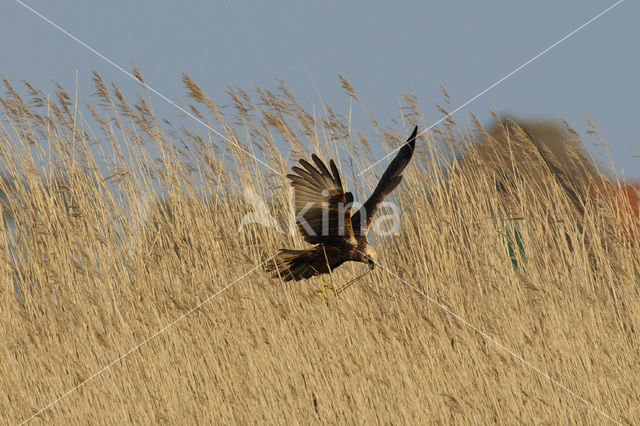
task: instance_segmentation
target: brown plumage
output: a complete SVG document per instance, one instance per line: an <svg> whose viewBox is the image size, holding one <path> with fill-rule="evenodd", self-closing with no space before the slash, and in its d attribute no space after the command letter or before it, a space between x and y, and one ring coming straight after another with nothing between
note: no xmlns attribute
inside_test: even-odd
<svg viewBox="0 0 640 426"><path fill-rule="evenodd" d="M329 168L313 153L312 160L315 166L303 159L298 160L302 167L293 166L293 174L287 175L294 190L294 204L297 226L306 241L317 246L307 250L282 250L266 268L275 277L281 277L284 281L306 279L316 275L328 273L348 261L355 261L369 264L373 269L377 258L376 252L367 240L367 233L380 203L402 182L402 172L414 154L417 125L407 141L385 171L372 195L354 215L350 214L354 195L344 191L339 172L334 161L330 159Z"/></svg>

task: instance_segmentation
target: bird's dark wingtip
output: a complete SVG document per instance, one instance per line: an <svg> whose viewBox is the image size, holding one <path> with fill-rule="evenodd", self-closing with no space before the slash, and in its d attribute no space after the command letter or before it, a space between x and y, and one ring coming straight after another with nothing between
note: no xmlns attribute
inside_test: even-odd
<svg viewBox="0 0 640 426"><path fill-rule="evenodd" d="M310 173L313 171L311 170L315 170L315 167L313 166L307 161L303 158L302 157L299 161L300 165L301 165Z"/></svg>
<svg viewBox="0 0 640 426"><path fill-rule="evenodd" d="M407 141L407 143L410 147L412 151L413 151L415 147L415 143L418 129L418 127L416 124L412 133L409 137Z"/></svg>

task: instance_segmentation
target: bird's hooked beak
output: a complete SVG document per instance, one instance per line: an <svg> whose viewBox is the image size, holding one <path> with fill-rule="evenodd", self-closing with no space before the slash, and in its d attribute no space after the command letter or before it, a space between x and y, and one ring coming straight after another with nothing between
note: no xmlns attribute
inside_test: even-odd
<svg viewBox="0 0 640 426"><path fill-rule="evenodd" d="M368 260L369 269L371 270L375 269L376 264L375 263L370 257Z"/></svg>

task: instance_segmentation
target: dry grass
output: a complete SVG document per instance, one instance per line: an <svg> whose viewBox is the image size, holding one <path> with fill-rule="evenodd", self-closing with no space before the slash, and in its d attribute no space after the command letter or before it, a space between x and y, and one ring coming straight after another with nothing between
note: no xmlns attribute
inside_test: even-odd
<svg viewBox="0 0 640 426"><path fill-rule="evenodd" d="M92 375L241 276L282 247L305 247L299 235L286 236L261 225L249 225L236 235L241 219L250 209L241 194L247 187L266 198L275 217L285 229L288 215L287 179L261 166L242 150L253 152L284 175L295 157L314 151L340 160L347 185L361 201L374 185L377 173L369 172L354 184L351 169L361 170L374 161L369 142L350 128L349 121L325 105L322 114L305 111L284 84L273 92L258 88L256 98L237 88L229 88L233 113L216 105L186 75L184 80L194 104L188 107L229 139L156 121L149 102L141 96L131 105L119 90L96 75L90 127L77 101L60 89L53 98L29 86L24 98L6 82L0 138L4 226L0 238L0 306L0 412L4 423L21 422L89 378L93 378L33 419L33 423L306 423L605 423L607 418L461 322L392 275L398 276L480 329L618 421L631 424L640 421L640 338L640 250L622 222L633 220L628 206L616 199L587 202L580 216L555 175L546 171L532 185L523 173L516 174L507 196L496 189L495 172L478 157L474 167L438 166L448 155L445 142L472 139L450 119L428 139L421 137L419 150L394 198L403 209L400 236L375 239L383 266L326 307L314 291L326 277L288 285L270 278L259 268L97 376ZM401 124L387 130L373 123L380 140L396 148L404 136ZM514 269L507 249L517 225L524 257ZM339 283L356 274L362 266L348 264L330 278ZM421 120L416 100L405 96L404 118ZM352 100L359 99L346 80L342 81Z"/></svg>

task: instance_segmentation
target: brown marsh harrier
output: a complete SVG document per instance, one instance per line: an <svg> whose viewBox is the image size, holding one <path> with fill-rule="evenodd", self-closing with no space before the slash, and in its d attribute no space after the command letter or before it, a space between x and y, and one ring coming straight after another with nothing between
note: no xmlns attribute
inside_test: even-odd
<svg viewBox="0 0 640 426"><path fill-rule="evenodd" d="M349 260L368 264L372 270L378 257L367 239L367 233L379 205L402 181L402 173L412 157L415 146L417 125L408 140L385 171L373 193L360 209L352 217L351 212L353 197L352 192L345 192L339 172L333 160L329 162L330 170L316 154L311 155L315 166L303 159L298 160L302 167L293 166L292 171L297 174L287 174L294 191L294 205L298 229L307 242L317 246L306 250L282 250L266 268L275 278L280 277L285 281L307 279L313 276L328 273Z"/></svg>

